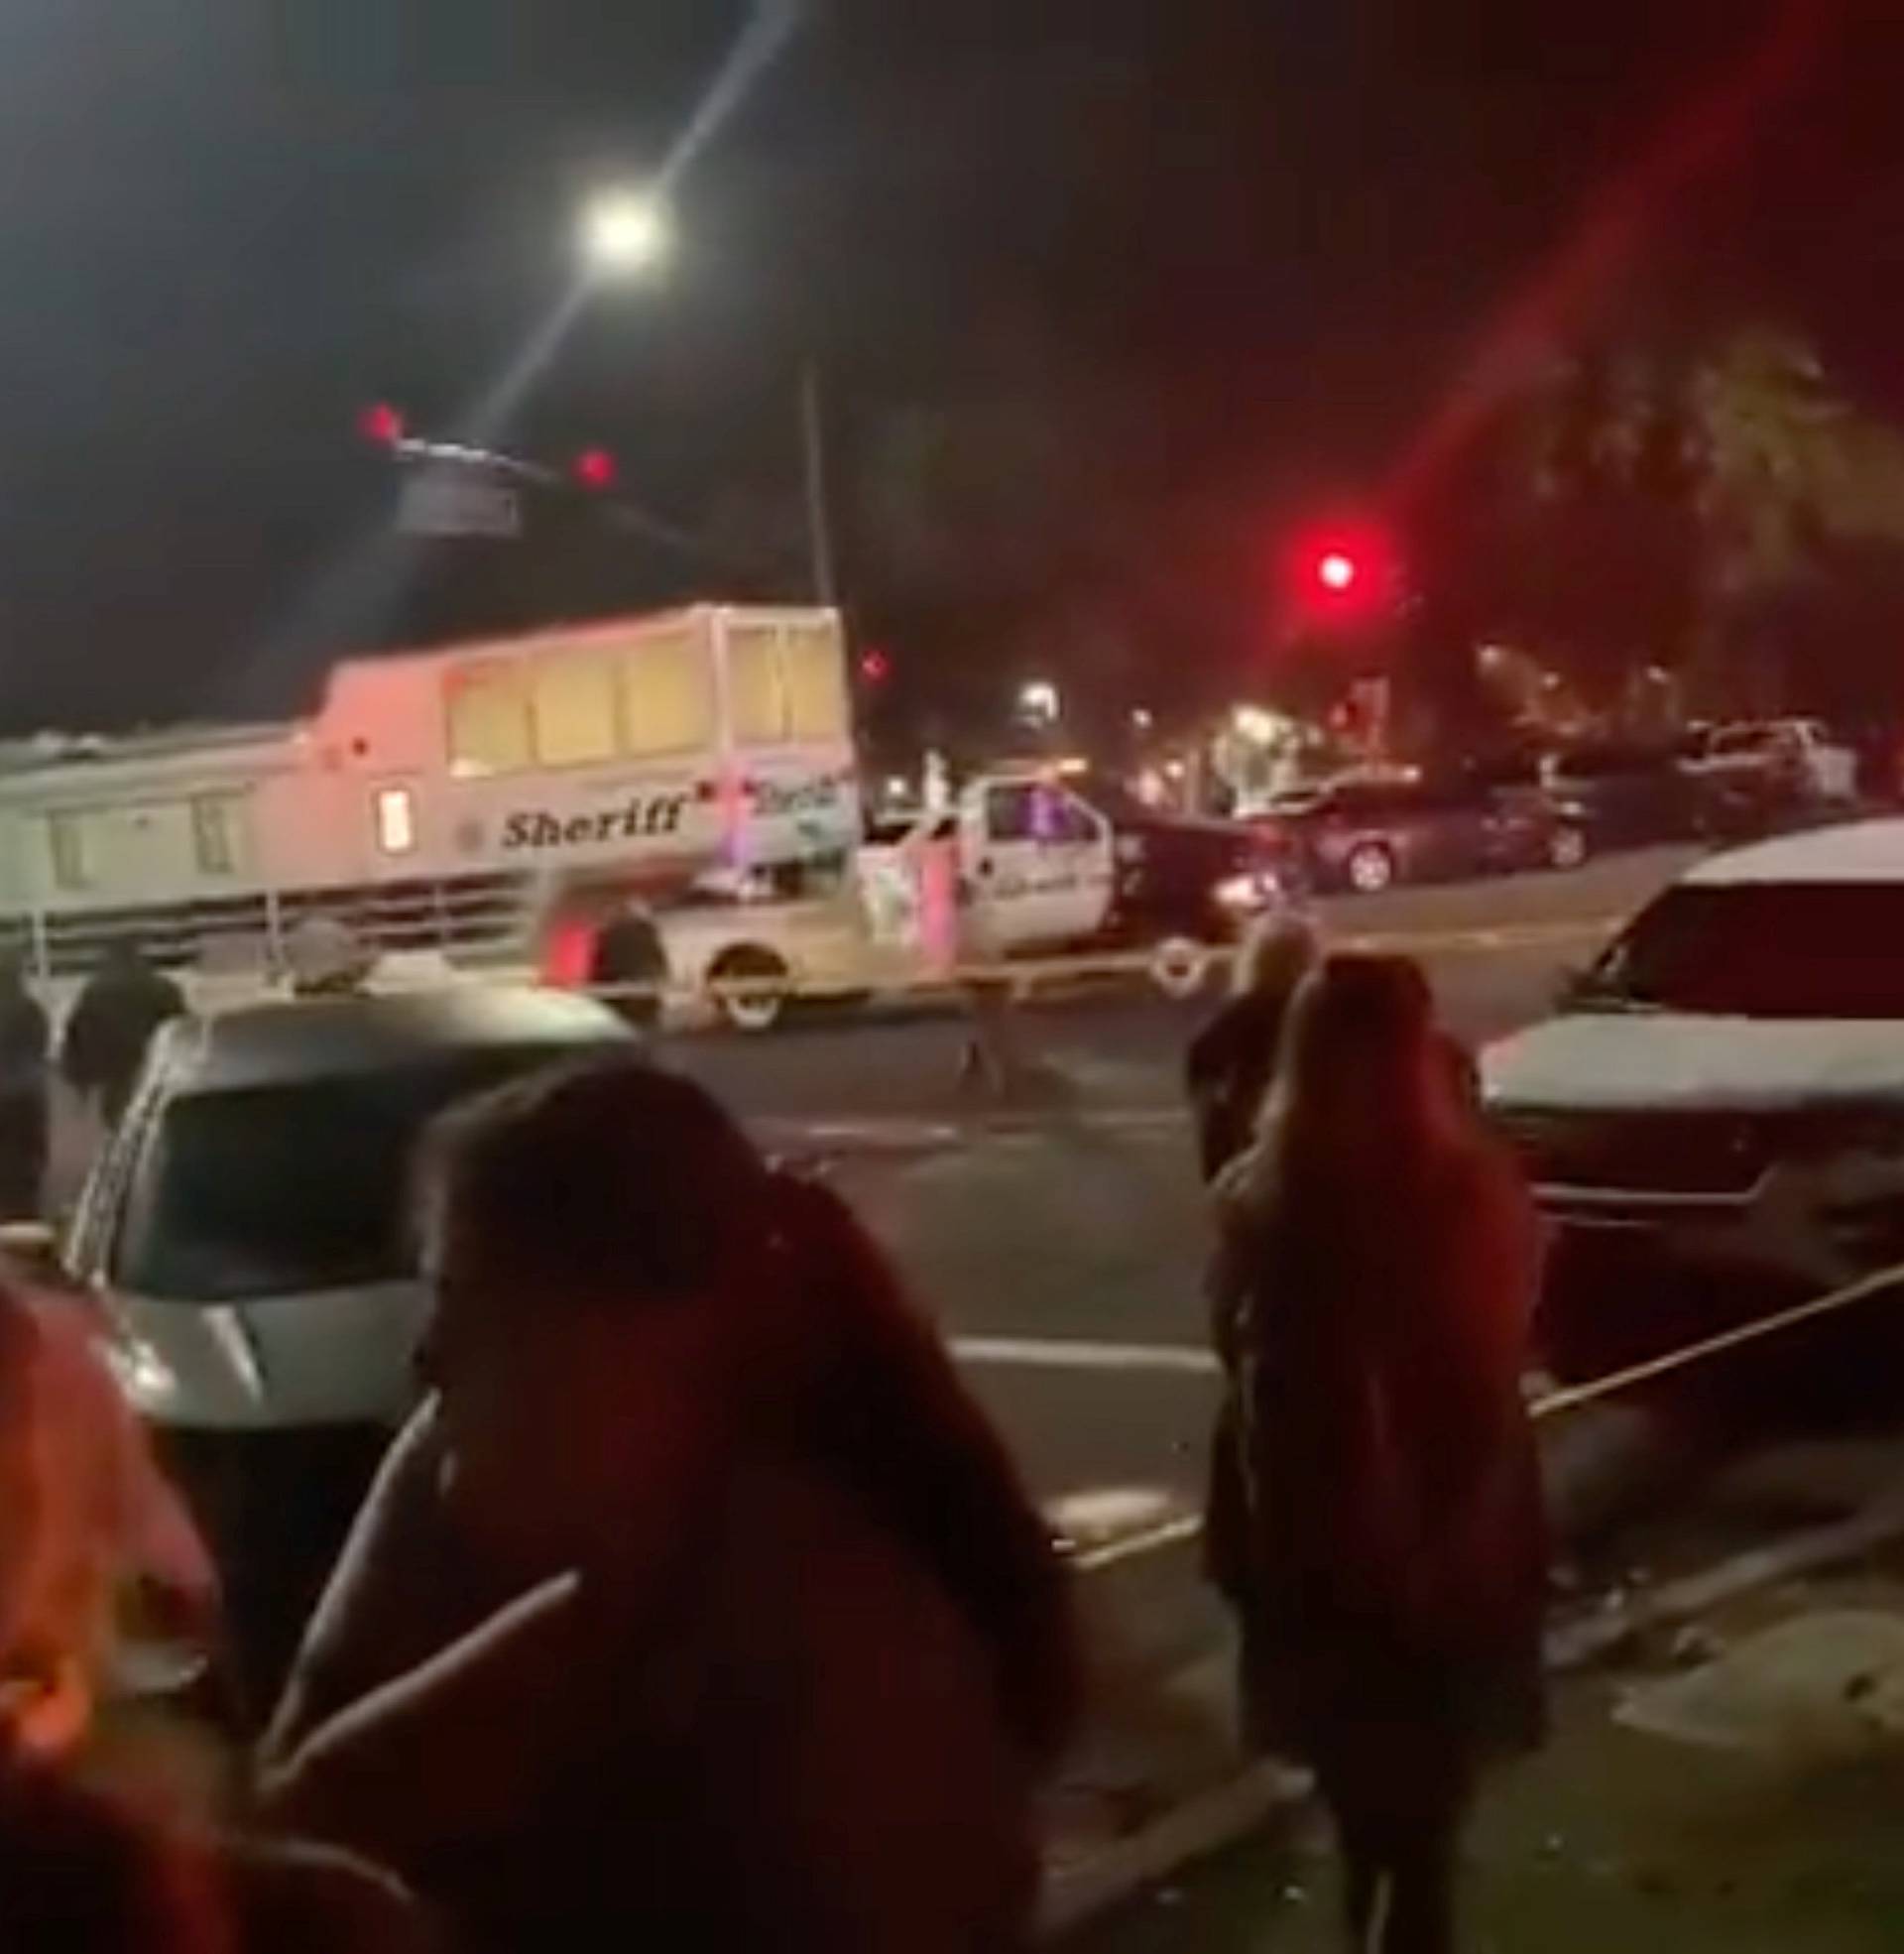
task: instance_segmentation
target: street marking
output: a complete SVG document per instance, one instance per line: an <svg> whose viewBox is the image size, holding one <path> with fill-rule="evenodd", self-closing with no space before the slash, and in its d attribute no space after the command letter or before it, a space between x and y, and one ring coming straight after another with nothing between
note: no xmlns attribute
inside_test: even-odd
<svg viewBox="0 0 1904 1954"><path fill-rule="evenodd" d="M1213 1352L1193 1346L1116 1343L1063 1339L1052 1340L994 1337L965 1337L952 1339L954 1356L965 1364L1106 1372L1152 1372L1204 1376L1217 1376L1221 1368Z"/></svg>
<svg viewBox="0 0 1904 1954"><path fill-rule="evenodd" d="M1127 1560L1138 1558L1194 1540L1203 1530L1202 1517L1192 1514L1185 1514L1151 1527L1068 1556L1068 1564L1080 1575L1102 1571Z"/></svg>
<svg viewBox="0 0 1904 1954"><path fill-rule="evenodd" d="M1155 1486L1097 1486L1058 1496L1044 1503L1044 1513L1056 1531L1081 1549L1094 1544L1100 1545L1151 1529L1184 1511L1180 1497L1168 1489Z"/></svg>

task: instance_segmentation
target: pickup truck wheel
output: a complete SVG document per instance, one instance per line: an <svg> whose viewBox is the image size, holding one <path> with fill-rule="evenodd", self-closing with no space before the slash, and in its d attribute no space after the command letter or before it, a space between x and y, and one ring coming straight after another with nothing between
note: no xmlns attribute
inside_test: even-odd
<svg viewBox="0 0 1904 1954"><path fill-rule="evenodd" d="M1344 865L1346 877L1351 888L1361 894L1379 894L1391 887L1396 879L1396 862L1392 851L1385 843L1370 841L1358 844L1349 854Z"/></svg>
<svg viewBox="0 0 1904 1954"><path fill-rule="evenodd" d="M1166 997L1180 1001L1193 997L1202 989L1208 973L1210 958L1204 946L1186 937L1173 936L1164 939L1155 946L1150 965L1151 979Z"/></svg>
<svg viewBox="0 0 1904 1954"><path fill-rule="evenodd" d="M1556 871L1571 871L1584 866L1591 852L1589 840L1585 830L1572 824L1563 824L1553 829L1547 840L1547 857L1549 866Z"/></svg>
<svg viewBox="0 0 1904 1954"><path fill-rule="evenodd" d="M709 982L724 1020L735 1029L753 1035L773 1030L785 1011L792 976L782 956L761 945L743 944L722 951L709 968ZM729 984L747 987L730 991L720 987Z"/></svg>

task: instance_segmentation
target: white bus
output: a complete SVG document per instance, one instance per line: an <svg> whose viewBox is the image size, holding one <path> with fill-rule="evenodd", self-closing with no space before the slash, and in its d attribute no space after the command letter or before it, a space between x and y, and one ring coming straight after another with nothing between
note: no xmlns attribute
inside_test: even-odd
<svg viewBox="0 0 1904 1954"><path fill-rule="evenodd" d="M785 869L844 861L862 837L851 700L840 618L829 609L709 606L337 666L314 717L286 725L202 729L111 740L45 737L0 748L0 935L42 980L83 973L110 939L135 936L158 962L280 969L287 931L307 916L334 917L378 949L438 950L467 963L534 958L545 933L567 911L626 892L665 893L714 868Z"/></svg>

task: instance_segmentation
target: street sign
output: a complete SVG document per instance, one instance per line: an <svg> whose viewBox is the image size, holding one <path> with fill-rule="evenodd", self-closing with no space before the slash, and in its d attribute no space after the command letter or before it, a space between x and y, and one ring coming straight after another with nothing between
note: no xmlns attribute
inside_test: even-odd
<svg viewBox="0 0 1904 1954"><path fill-rule="evenodd" d="M399 527L405 534L433 537L518 538L523 532L523 516L518 489L484 470L467 464L437 462L409 468L402 485L398 516Z"/></svg>

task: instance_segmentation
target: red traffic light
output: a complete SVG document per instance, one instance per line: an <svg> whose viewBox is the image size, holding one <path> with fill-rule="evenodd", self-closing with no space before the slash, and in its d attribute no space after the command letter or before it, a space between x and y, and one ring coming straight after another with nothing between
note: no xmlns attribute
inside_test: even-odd
<svg viewBox="0 0 1904 1954"><path fill-rule="evenodd" d="M406 423L403 414L391 404L380 402L365 409L359 416L359 429L364 438L375 444L395 448L406 437Z"/></svg>
<svg viewBox="0 0 1904 1954"><path fill-rule="evenodd" d="M575 478L583 487L597 492L606 491L615 485L618 472L614 455L606 448L594 447L585 450L576 457L573 470Z"/></svg>
<svg viewBox="0 0 1904 1954"><path fill-rule="evenodd" d="M1387 612L1400 600L1402 567L1393 535L1380 520L1354 514L1313 524L1287 538L1282 553L1281 579L1287 612L1294 621L1331 627L1372 622Z"/></svg>
<svg viewBox="0 0 1904 1954"><path fill-rule="evenodd" d="M882 684L892 673L892 660L883 650L869 649L862 656L859 662L859 670L861 676L868 684Z"/></svg>

